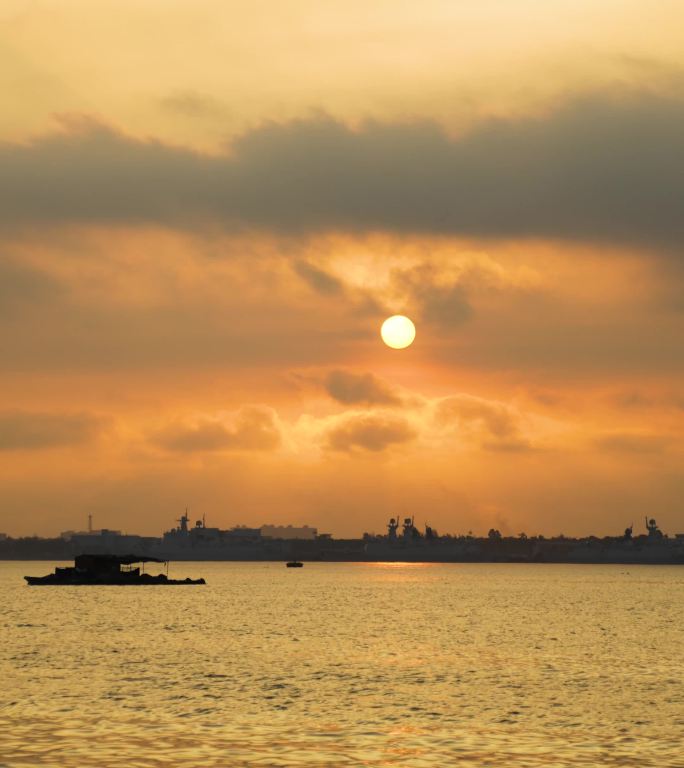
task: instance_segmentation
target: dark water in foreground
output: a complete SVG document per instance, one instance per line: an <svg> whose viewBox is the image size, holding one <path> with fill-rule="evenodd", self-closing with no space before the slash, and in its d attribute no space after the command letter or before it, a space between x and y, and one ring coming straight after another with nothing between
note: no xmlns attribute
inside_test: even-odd
<svg viewBox="0 0 684 768"><path fill-rule="evenodd" d="M684 766L684 567L456 564L307 564L300 570L273 563L178 563L170 575L206 576L206 587L26 587L21 576L51 571L51 563L0 563L0 766L104 767L355 766Z"/></svg>

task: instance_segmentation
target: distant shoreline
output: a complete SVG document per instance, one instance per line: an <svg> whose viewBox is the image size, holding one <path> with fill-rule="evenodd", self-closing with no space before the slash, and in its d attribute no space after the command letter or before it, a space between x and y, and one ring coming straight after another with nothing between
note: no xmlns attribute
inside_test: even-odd
<svg viewBox="0 0 684 768"><path fill-rule="evenodd" d="M397 559L393 560L383 559L343 559L305 560L301 561L308 565L359 564L432 565L460 565L477 564L500 565L596 565L619 566L672 566L679 567L684 566L684 561L632 560L537 560L468 559L455 560ZM283 558L274 558L230 559L186 558L175 557L169 558L169 562L196 563L275 563L284 564L287 560ZM71 562L74 557L51 557L47 556L25 557L14 557L2 556L0 562L14 563L48 562L52 563Z"/></svg>

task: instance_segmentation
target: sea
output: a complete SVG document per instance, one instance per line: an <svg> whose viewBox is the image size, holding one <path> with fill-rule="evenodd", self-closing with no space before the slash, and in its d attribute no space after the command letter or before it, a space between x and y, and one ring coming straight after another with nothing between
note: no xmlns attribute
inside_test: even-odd
<svg viewBox="0 0 684 768"><path fill-rule="evenodd" d="M48 766L58 768L230 768L234 766L505 767L622 766L684 767L684 566L500 564L305 563L302 569L286 569L284 563L171 563L171 577L206 577L206 586L28 587L21 577L51 572L53 562L1 562L0 573L0 767Z"/></svg>

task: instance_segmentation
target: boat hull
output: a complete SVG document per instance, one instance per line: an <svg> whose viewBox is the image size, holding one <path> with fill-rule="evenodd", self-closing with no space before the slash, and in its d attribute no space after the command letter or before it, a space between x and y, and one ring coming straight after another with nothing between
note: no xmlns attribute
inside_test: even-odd
<svg viewBox="0 0 684 768"><path fill-rule="evenodd" d="M51 574L43 577L39 577L25 576L24 578L28 584L33 586L40 585L63 586L130 586L134 585L145 586L165 585L169 586L174 585L202 585L207 583L203 578L197 579L192 579L188 578L181 580L151 577L147 578L142 577L133 579L99 579L77 578L62 579Z"/></svg>

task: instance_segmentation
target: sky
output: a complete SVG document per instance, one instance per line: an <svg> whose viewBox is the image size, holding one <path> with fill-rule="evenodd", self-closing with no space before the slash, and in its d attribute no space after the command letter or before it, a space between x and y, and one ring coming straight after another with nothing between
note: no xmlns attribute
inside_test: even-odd
<svg viewBox="0 0 684 768"><path fill-rule="evenodd" d="M490 0L226 2L162 0L4 0L0 8L0 376L0 531L13 535L52 535L87 524L157 536L186 510L211 525L309 524L340 537L383 531L390 516L412 516L444 533L618 534L649 515L670 533L684 532L684 16L681 2ZM383 319L398 312L413 318L417 340L406 350L388 349L378 335Z"/></svg>

